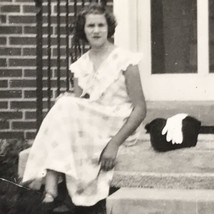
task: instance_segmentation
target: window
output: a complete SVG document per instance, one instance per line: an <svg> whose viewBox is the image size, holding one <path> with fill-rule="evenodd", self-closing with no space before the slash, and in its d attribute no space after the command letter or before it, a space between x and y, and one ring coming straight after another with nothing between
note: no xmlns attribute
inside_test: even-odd
<svg viewBox="0 0 214 214"><path fill-rule="evenodd" d="M214 0L209 0L209 53L210 69L210 73L214 73Z"/></svg>
<svg viewBox="0 0 214 214"><path fill-rule="evenodd" d="M151 0L151 13L152 51L152 74L173 73L197 73L197 4L196 0ZM212 18L214 18L214 4L212 4L213 10ZM213 43L213 50L212 52L214 56L214 43ZM213 24L213 36L214 34L214 22ZM213 38L213 42L214 42L214 37ZM214 59L213 64L214 66Z"/></svg>

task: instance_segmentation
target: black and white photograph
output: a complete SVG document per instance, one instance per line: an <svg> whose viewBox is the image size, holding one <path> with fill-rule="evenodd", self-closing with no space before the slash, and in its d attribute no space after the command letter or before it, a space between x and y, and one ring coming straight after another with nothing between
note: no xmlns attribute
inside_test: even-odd
<svg viewBox="0 0 214 214"><path fill-rule="evenodd" d="M0 0L0 214L214 214L214 0Z"/></svg>

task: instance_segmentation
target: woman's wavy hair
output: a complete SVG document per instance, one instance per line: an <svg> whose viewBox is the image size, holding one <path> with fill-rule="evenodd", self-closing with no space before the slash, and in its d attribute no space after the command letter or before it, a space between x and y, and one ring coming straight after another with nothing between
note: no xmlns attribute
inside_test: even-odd
<svg viewBox="0 0 214 214"><path fill-rule="evenodd" d="M116 21L115 16L106 9L102 4L98 3L92 3L87 7L83 8L77 16L76 21L73 27L74 27L73 29L74 41L78 43L79 39L80 40L87 42L88 42L85 34L84 27L85 27L86 15L91 14L104 14L105 17L107 22L108 28L108 33L107 38L111 38L114 35L116 26L117 25Z"/></svg>

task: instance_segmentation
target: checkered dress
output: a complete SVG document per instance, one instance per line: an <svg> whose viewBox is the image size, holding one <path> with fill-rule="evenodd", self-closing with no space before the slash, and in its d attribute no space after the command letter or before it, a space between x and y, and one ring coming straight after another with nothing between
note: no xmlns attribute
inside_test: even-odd
<svg viewBox="0 0 214 214"><path fill-rule="evenodd" d="M133 108L126 89L124 73L129 65L136 65L140 62L141 58L140 54L128 52L116 47L101 65L95 73L88 52L71 65L71 70L78 79L79 84L83 91L82 98L86 93L90 95L90 99L77 98L67 94L60 97L44 119L31 149L23 178L23 182L38 181L41 183L46 174L46 169L51 169L65 174L67 187L73 202L77 205L90 206L107 197L109 189L109 185L113 175L113 170L106 172L100 171L99 158L103 149L113 136L117 133L129 116ZM127 142L135 142L137 137L137 132L127 139Z"/></svg>

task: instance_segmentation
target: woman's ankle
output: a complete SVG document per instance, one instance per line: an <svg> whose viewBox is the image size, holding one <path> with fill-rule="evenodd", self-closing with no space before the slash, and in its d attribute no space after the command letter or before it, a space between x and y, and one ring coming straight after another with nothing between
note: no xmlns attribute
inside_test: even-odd
<svg viewBox="0 0 214 214"><path fill-rule="evenodd" d="M53 202L56 197L57 197L58 193L58 176L59 176L57 172L51 170L47 170L46 178L45 183L45 194L44 199L43 201L48 203L49 202Z"/></svg>

